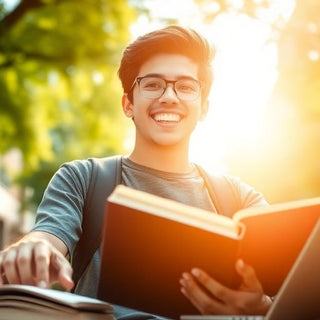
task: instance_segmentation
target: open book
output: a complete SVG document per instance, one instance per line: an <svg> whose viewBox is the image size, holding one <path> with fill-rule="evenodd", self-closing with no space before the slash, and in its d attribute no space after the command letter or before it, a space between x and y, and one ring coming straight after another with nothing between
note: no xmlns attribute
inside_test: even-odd
<svg viewBox="0 0 320 320"><path fill-rule="evenodd" d="M30 320L55 320L59 319L78 320L114 320L113 314L113 308L107 303L99 300L70 293L51 289L44 289L32 286L24 285L2 285L0 288L0 320L15 320L19 319Z"/></svg>
<svg viewBox="0 0 320 320"><path fill-rule="evenodd" d="M271 296L276 294L313 228L320 216L320 198L302 200L262 207L249 208L237 212L232 219L133 189L120 184L108 198L101 255L102 259L98 296L102 300L177 319L180 314L193 314L197 312L180 292L179 280L183 272L199 266L216 279L226 285L235 288L239 286L239 279L235 271L235 263L238 257L253 266L266 293Z"/></svg>

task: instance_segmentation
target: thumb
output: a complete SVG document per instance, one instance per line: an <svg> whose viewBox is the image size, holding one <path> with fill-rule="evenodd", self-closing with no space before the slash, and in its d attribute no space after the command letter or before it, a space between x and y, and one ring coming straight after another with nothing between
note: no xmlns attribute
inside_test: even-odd
<svg viewBox="0 0 320 320"><path fill-rule="evenodd" d="M58 254L54 255L53 260L53 264L55 269L58 274L57 281L67 290L73 289L74 283L72 279L72 275L73 271L71 266L68 260L62 255L58 253Z"/></svg>
<svg viewBox="0 0 320 320"><path fill-rule="evenodd" d="M59 273L59 282L65 289L70 290L74 287L74 283L72 279L72 271L71 267L69 268L61 268L60 272Z"/></svg>
<svg viewBox="0 0 320 320"><path fill-rule="evenodd" d="M263 293L263 289L262 286L257 277L255 271L253 267L244 263L242 259L238 259L236 263L236 269L238 273L242 278L242 280L241 289L245 289L251 291L259 292Z"/></svg>

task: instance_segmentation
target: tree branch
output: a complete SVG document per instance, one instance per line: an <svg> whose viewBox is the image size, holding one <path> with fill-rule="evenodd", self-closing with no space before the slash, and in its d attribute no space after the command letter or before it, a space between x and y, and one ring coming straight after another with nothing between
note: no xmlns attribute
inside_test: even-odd
<svg viewBox="0 0 320 320"><path fill-rule="evenodd" d="M21 0L19 4L11 13L7 15L2 19L0 23L0 29L2 34L7 29L9 29L15 25L24 14L30 10L43 6L44 6L44 3L40 0Z"/></svg>

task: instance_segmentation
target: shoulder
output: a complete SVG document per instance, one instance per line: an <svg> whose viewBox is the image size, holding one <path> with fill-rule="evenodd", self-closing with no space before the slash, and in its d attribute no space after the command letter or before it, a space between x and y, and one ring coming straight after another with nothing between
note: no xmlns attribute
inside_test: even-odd
<svg viewBox="0 0 320 320"><path fill-rule="evenodd" d="M56 174L66 176L69 178L77 180L85 184L89 183L91 179L95 179L100 176L108 177L110 172L116 171L117 167L121 167L121 161L122 157L117 155L118 156L113 156L101 158L89 158L82 160L74 160L67 162L63 163Z"/></svg>
<svg viewBox="0 0 320 320"><path fill-rule="evenodd" d="M46 189L46 194L53 192L55 196L61 193L72 193L76 192L81 194L85 194L89 184L91 177L92 167L91 163L87 160L73 160L68 162L62 163L52 177Z"/></svg>
<svg viewBox="0 0 320 320"><path fill-rule="evenodd" d="M80 160L76 159L78 160L74 160L62 163L58 171L74 173L90 173L92 169L92 162L90 159L86 159Z"/></svg>
<svg viewBox="0 0 320 320"><path fill-rule="evenodd" d="M268 203L261 192L255 189L255 187L242 180L241 178L236 176L226 174L220 179L225 179L230 185L233 190L236 194L239 199L239 203L240 209L251 207L260 206L264 206L268 205Z"/></svg>
<svg viewBox="0 0 320 320"><path fill-rule="evenodd" d="M98 168L102 168L101 169L105 167L107 163L111 163L112 159L117 159L121 156L110 156L112 157L96 158L79 159L66 162L61 165L58 171L65 173L73 174L78 175L87 176L87 177L91 175L94 167Z"/></svg>
<svg viewBox="0 0 320 320"><path fill-rule="evenodd" d="M260 206L264 206L268 205L262 193L258 191L251 185L243 181L238 177L233 175L221 173L216 173L209 170L206 170L208 176L210 180L211 185L213 185L215 191L218 196L223 199L224 203L226 198L230 198L235 204L235 208L238 210L243 209L249 207Z"/></svg>

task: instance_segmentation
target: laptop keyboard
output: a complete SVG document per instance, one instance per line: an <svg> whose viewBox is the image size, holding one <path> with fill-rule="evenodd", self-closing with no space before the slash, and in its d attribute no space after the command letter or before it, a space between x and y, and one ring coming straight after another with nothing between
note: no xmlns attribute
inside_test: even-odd
<svg viewBox="0 0 320 320"><path fill-rule="evenodd" d="M236 316L228 316L227 318L225 317L218 317L215 319L213 320L262 320L266 319L262 316L247 316L249 315L243 316L238 315Z"/></svg>
<svg viewBox="0 0 320 320"><path fill-rule="evenodd" d="M245 315L201 315L199 316L183 316L179 319L184 320L229 320L263 320L267 319L263 316Z"/></svg>

